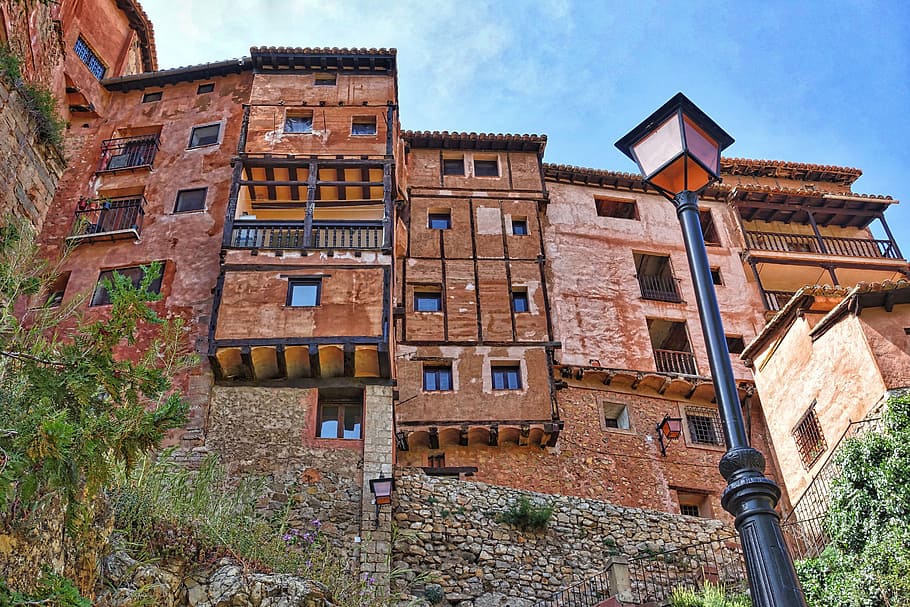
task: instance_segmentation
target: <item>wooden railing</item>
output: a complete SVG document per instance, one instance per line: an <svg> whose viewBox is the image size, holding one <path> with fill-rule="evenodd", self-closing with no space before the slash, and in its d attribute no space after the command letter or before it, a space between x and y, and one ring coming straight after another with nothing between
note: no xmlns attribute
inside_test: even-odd
<svg viewBox="0 0 910 607"><path fill-rule="evenodd" d="M791 299L795 292L785 291L766 291L764 293L764 298L767 310L774 311L778 311Z"/></svg>
<svg viewBox="0 0 910 607"><path fill-rule="evenodd" d="M697 375L694 354L687 352L655 349L654 351L656 366L659 372L677 373L688 375Z"/></svg>
<svg viewBox="0 0 910 607"><path fill-rule="evenodd" d="M233 225L229 246L235 248L278 249L381 249L384 244L385 231L383 222L352 221L336 222L313 221L311 233L307 235L304 222L280 222L237 220Z"/></svg>
<svg viewBox="0 0 910 607"><path fill-rule="evenodd" d="M682 301L677 286L676 280L672 277L667 277L643 275L638 275L641 292L643 298L677 303Z"/></svg>
<svg viewBox="0 0 910 607"><path fill-rule="evenodd" d="M158 149L158 135L153 134L112 139L102 141L101 158L98 171L111 171L142 167L151 167Z"/></svg>
<svg viewBox="0 0 910 607"><path fill-rule="evenodd" d="M824 236L819 239L812 235L767 232L745 231L747 248L770 251L803 252L855 257L901 259L900 254L894 242L890 240L883 240Z"/></svg>
<svg viewBox="0 0 910 607"><path fill-rule="evenodd" d="M141 196L107 199L83 200L78 204L70 238L84 238L124 233L137 237L140 233L144 216L145 198Z"/></svg>

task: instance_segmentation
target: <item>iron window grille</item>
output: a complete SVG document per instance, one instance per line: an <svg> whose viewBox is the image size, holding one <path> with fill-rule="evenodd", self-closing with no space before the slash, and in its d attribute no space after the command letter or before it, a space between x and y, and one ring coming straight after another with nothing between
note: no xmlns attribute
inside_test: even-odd
<svg viewBox="0 0 910 607"><path fill-rule="evenodd" d="M519 365L498 365L492 367L492 386L494 390L518 390L522 388Z"/></svg>
<svg viewBox="0 0 910 607"><path fill-rule="evenodd" d="M814 403L792 431L802 463L805 469L810 469L827 449L827 444L816 413Z"/></svg>
<svg viewBox="0 0 910 607"><path fill-rule="evenodd" d="M74 49L75 53L82 61L93 75L99 80L103 79L107 69L95 53L80 35L75 44Z"/></svg>
<svg viewBox="0 0 910 607"><path fill-rule="evenodd" d="M699 506L692 504L680 504L680 511L683 516L684 515L698 517L701 515Z"/></svg>
<svg viewBox="0 0 910 607"><path fill-rule="evenodd" d="M696 444L722 445L722 429L719 414L716 409L697 407L686 407L685 410L691 441Z"/></svg>
<svg viewBox="0 0 910 607"><path fill-rule="evenodd" d="M426 391L449 391L453 390L452 373L452 368L448 366L434 365L436 366L425 366L423 369L423 389Z"/></svg>

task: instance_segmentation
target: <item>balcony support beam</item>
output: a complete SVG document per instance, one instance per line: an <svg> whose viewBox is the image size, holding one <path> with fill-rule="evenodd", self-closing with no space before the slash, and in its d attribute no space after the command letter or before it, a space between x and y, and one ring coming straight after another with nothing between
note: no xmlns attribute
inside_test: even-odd
<svg viewBox="0 0 910 607"><path fill-rule="evenodd" d="M820 252L824 254L828 254L828 250L820 233L813 213L811 209L805 208L812 228L819 246Z"/></svg>
<svg viewBox="0 0 910 607"><path fill-rule="evenodd" d="M881 224L889 240L890 240L893 251L898 259L903 259L903 256L900 251L897 242L894 237L886 221L883 213L880 213L876 216Z"/></svg>

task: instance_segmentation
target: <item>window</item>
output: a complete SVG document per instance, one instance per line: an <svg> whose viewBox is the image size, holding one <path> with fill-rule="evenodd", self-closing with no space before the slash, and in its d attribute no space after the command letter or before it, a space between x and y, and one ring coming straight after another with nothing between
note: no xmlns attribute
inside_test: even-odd
<svg viewBox="0 0 910 607"><path fill-rule="evenodd" d="M452 384L452 370L451 366L440 366L423 366L423 389L426 391L450 391L453 389Z"/></svg>
<svg viewBox="0 0 910 607"><path fill-rule="evenodd" d="M142 98L142 103L146 103L160 101L162 98L162 91L153 92L145 93Z"/></svg>
<svg viewBox="0 0 910 607"><path fill-rule="evenodd" d="M82 61L93 75L99 80L103 79L106 72L106 68L95 53L80 35L75 44L74 49L75 53Z"/></svg>
<svg viewBox="0 0 910 607"><path fill-rule="evenodd" d="M290 279L286 305L289 307L315 307L320 305L321 295L321 279Z"/></svg>
<svg viewBox="0 0 910 607"><path fill-rule="evenodd" d="M803 465L808 471L827 449L827 444L814 407L815 401L792 431Z"/></svg>
<svg viewBox="0 0 910 607"><path fill-rule="evenodd" d="M320 393L318 417L318 437L321 438L358 440L362 438L363 406L362 401L362 396L355 398L324 398Z"/></svg>
<svg viewBox="0 0 910 607"><path fill-rule="evenodd" d="M218 143L220 131L220 124L193 127L191 135L190 142L188 147L193 148L216 144Z"/></svg>
<svg viewBox="0 0 910 607"><path fill-rule="evenodd" d="M415 290L414 295L414 312L439 312L442 308L442 300L441 291L437 290Z"/></svg>
<svg viewBox="0 0 910 607"><path fill-rule="evenodd" d="M714 285L724 285L719 268L711 268L710 270L712 281Z"/></svg>
<svg viewBox="0 0 910 607"><path fill-rule="evenodd" d="M685 411L691 440L694 444L722 445L722 436L719 414L716 409L697 407L686 407Z"/></svg>
<svg viewBox="0 0 910 607"><path fill-rule="evenodd" d="M518 236L527 236L529 233L528 226L528 222L526 218L518 218L512 217L512 231L513 235Z"/></svg>
<svg viewBox="0 0 910 607"><path fill-rule="evenodd" d="M731 336L727 335L726 338L727 347L730 354L741 354L745 348L744 339L742 336Z"/></svg>
<svg viewBox="0 0 910 607"><path fill-rule="evenodd" d="M596 211L598 216L616 218L638 220L639 218L637 203L633 200L629 200L599 197L595 197L594 200Z"/></svg>
<svg viewBox="0 0 910 607"><path fill-rule="evenodd" d="M700 516L700 510L698 505L690 504L680 504L680 514L688 516L693 516L697 517Z"/></svg>
<svg viewBox="0 0 910 607"><path fill-rule="evenodd" d="M619 403L603 403L604 419L604 424L606 428L623 429L630 429L630 421L627 406Z"/></svg>
<svg viewBox="0 0 910 607"><path fill-rule="evenodd" d="M197 94L205 94L213 92L215 87L214 83L207 83L201 84L197 87Z"/></svg>
<svg viewBox="0 0 910 607"><path fill-rule="evenodd" d="M445 456L444 452L439 454L428 455L428 467L433 468L445 468Z"/></svg>
<svg viewBox="0 0 910 607"><path fill-rule="evenodd" d="M507 365L495 365L491 367L492 375L492 386L494 390L521 390L520 366L515 364Z"/></svg>
<svg viewBox="0 0 910 607"><path fill-rule="evenodd" d="M431 229L451 229L451 214L448 210L443 212L430 212L428 215L428 227Z"/></svg>
<svg viewBox="0 0 910 607"><path fill-rule="evenodd" d="M286 116L284 128L284 133L311 133L313 124L313 116L312 112L293 112L289 111Z"/></svg>
<svg viewBox="0 0 910 607"><path fill-rule="evenodd" d="M451 175L464 176L465 172L464 167L464 156L460 156L456 158L443 158L443 175Z"/></svg>
<svg viewBox="0 0 910 607"><path fill-rule="evenodd" d="M205 210L206 188L198 188L179 191L177 197L174 213L178 213Z"/></svg>
<svg viewBox="0 0 910 607"><path fill-rule="evenodd" d="M522 313L529 312L529 300L527 290L524 288L513 288L512 299L512 308L514 313Z"/></svg>
<svg viewBox="0 0 910 607"><path fill-rule="evenodd" d="M377 125L375 116L358 116L353 118L351 133L354 136L372 136L377 134Z"/></svg>
<svg viewBox="0 0 910 607"><path fill-rule="evenodd" d="M130 279L134 287L139 287L142 280L145 275L145 268L139 266L135 267L120 268L102 271L99 276L97 284L89 306L102 306L111 304L110 295L102 283L112 280L114 272ZM149 284L148 291L151 293L159 293L161 288L163 268L162 266L162 271L156 279Z"/></svg>
<svg viewBox="0 0 910 607"><path fill-rule="evenodd" d="M498 177L499 175L498 159L488 159L478 158L474 157L474 175L477 177Z"/></svg>
<svg viewBox="0 0 910 607"><path fill-rule="evenodd" d="M711 213L710 209L699 210L700 221L705 243L709 245L717 245L721 244Z"/></svg>
<svg viewBox="0 0 910 607"><path fill-rule="evenodd" d="M314 84L317 86L335 86L337 81L336 73L315 73Z"/></svg>
<svg viewBox="0 0 910 607"><path fill-rule="evenodd" d="M708 495L701 493L692 493L681 491L677 491L677 497L680 509L682 515L706 518L711 518L711 508L708 502Z"/></svg>
<svg viewBox="0 0 910 607"><path fill-rule="evenodd" d="M47 307L58 307L62 302L68 282L70 276L70 272L64 272L55 278L47 292L47 297L44 305Z"/></svg>

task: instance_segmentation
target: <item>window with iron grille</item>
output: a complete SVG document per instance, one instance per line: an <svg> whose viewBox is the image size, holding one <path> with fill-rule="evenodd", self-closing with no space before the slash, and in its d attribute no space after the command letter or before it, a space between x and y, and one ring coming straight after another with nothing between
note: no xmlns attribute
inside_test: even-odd
<svg viewBox="0 0 910 607"><path fill-rule="evenodd" d="M792 431L803 464L806 469L810 469L813 465L827 449L827 444L814 408L815 401L810 408Z"/></svg>
<svg viewBox="0 0 910 607"><path fill-rule="evenodd" d="M82 61L96 78L100 80L104 78L106 72L106 68L95 53L80 35L75 44L74 49L75 53Z"/></svg>
<svg viewBox="0 0 910 607"><path fill-rule="evenodd" d="M686 407L685 411L691 440L696 444L722 445L722 435L719 413L716 409L697 407Z"/></svg>
<svg viewBox="0 0 910 607"><path fill-rule="evenodd" d="M681 514L689 516L700 517L700 510L698 505L692 504L680 504L680 508Z"/></svg>

